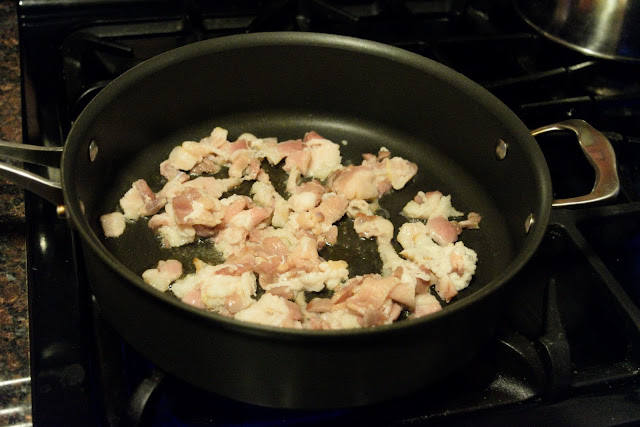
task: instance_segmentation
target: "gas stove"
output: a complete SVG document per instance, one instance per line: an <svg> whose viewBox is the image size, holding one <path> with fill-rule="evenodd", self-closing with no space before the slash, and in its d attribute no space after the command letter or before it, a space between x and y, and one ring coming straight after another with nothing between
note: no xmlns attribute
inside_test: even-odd
<svg viewBox="0 0 640 427"><path fill-rule="evenodd" d="M622 187L618 198L597 206L555 209L543 243L528 265L515 277L498 333L469 365L429 389L373 407L320 411L275 410L239 403L196 388L155 368L117 335L102 316L89 291L76 235L52 205L30 194L25 197L27 213L33 419L36 424L123 425L295 425L356 424L396 425L449 424L530 424L615 425L640 421L640 133L636 124L640 117L640 65L593 59L543 39L523 22L509 1L492 0L358 1L285 0L274 2L248 1L218 2L146 0L47 1L23 0L19 5L24 111L24 142L38 145L61 146L77 115L104 86L126 70L159 53L200 40L234 34L264 31L308 31L349 35L394 45L439 61L475 80L502 100L531 128L572 118L585 119L609 138L615 150ZM572 136L556 133L537 138L550 167L556 199L589 193L595 176ZM56 169L37 169L39 173L57 178Z"/></svg>

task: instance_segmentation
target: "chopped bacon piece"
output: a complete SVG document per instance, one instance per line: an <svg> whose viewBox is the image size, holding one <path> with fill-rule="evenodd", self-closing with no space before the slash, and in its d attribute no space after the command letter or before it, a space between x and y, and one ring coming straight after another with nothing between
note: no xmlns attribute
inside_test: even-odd
<svg viewBox="0 0 640 427"><path fill-rule="evenodd" d="M332 299L326 298L313 298L307 305L306 310L310 312L320 313L332 311L334 305L331 300Z"/></svg>
<svg viewBox="0 0 640 427"><path fill-rule="evenodd" d="M388 159L383 159L383 162L388 160L388 166L385 167L388 171L389 179L392 187L396 190L402 189L406 184L410 180L414 177L417 172L418 168L416 164L399 157L395 157Z"/></svg>
<svg viewBox="0 0 640 427"><path fill-rule="evenodd" d="M384 324L387 318L384 313L378 310L371 308L367 308L364 313L362 317L361 322L364 327L369 327Z"/></svg>
<svg viewBox="0 0 640 427"><path fill-rule="evenodd" d="M330 239L323 236L329 236L333 233L332 228L333 223L339 220L345 214L348 203L345 197L332 193L328 193L323 196L323 201L315 208L306 212L296 213L290 214L295 227L309 232L316 236L320 237L319 241L327 241Z"/></svg>
<svg viewBox="0 0 640 427"><path fill-rule="evenodd" d="M366 201L361 199L354 199L349 202L346 212L347 216L353 219L357 217L359 213L368 216L374 215L379 205L376 201L370 204Z"/></svg>
<svg viewBox="0 0 640 427"><path fill-rule="evenodd" d="M187 244L191 243L195 240L196 232L193 226L185 225L187 226L161 226L157 229L157 233L162 237L163 246L166 248L183 246Z"/></svg>
<svg viewBox="0 0 640 427"><path fill-rule="evenodd" d="M479 229L479 224L482 218L481 215L475 212L470 212L467 217L467 220L460 221L459 224L462 228L473 229Z"/></svg>
<svg viewBox="0 0 640 427"><path fill-rule="evenodd" d="M302 173L306 176L317 178L324 181L329 175L341 167L341 163L340 146L326 139L313 138L305 142L306 146L304 150L310 152L310 159L308 169Z"/></svg>
<svg viewBox="0 0 640 427"><path fill-rule="evenodd" d="M171 152L168 159L169 165L175 169L186 171L191 169L201 160L195 155L191 153L181 146L175 146Z"/></svg>
<svg viewBox="0 0 640 427"><path fill-rule="evenodd" d="M295 212L301 212L308 211L314 208L318 205L321 200L321 194L319 197L316 193L303 191L292 195L288 201L289 207Z"/></svg>
<svg viewBox="0 0 640 427"><path fill-rule="evenodd" d="M175 222L170 216L168 212L162 212L164 213L153 215L155 216L151 217L148 223L148 227L155 231L159 228L163 226L168 226Z"/></svg>
<svg viewBox="0 0 640 427"><path fill-rule="evenodd" d="M249 306L253 303L252 297L256 291L256 282L255 277L251 271L247 270L246 266L225 263L220 265L215 266L207 265L196 272L186 276L199 285L201 292L201 300L208 308L223 313L227 312L231 313L230 308L235 312L239 311Z"/></svg>
<svg viewBox="0 0 640 427"><path fill-rule="evenodd" d="M174 178L180 171L172 165L170 161L168 160L164 160L160 165L160 174L168 180L170 180Z"/></svg>
<svg viewBox="0 0 640 427"><path fill-rule="evenodd" d="M329 185L332 191L347 198L347 200L360 199L366 200L373 199L379 196L378 190L375 179L375 174L373 170L365 166L349 166L334 173L329 179Z"/></svg>
<svg viewBox="0 0 640 427"><path fill-rule="evenodd" d="M312 158L310 152L304 150L302 151L296 151L291 153L286 157L285 164L283 169L288 172L295 168L301 172L302 174L306 176L309 170L310 164Z"/></svg>
<svg viewBox="0 0 640 427"><path fill-rule="evenodd" d="M166 291L171 283L182 276L182 264L176 260L171 259L159 262L156 268L146 270L142 275L144 281L160 291Z"/></svg>
<svg viewBox="0 0 640 427"><path fill-rule="evenodd" d="M279 296L283 298L288 300L294 298L294 294L293 290L292 290L286 286L279 286L277 287L272 287L267 290L267 292L277 296Z"/></svg>
<svg viewBox="0 0 640 427"><path fill-rule="evenodd" d="M237 196L235 195L223 200L223 204L226 206L224 216L221 222L221 224L226 226L231 220L234 216L241 212L246 208L251 206L252 202L251 199L245 196Z"/></svg>
<svg viewBox="0 0 640 427"><path fill-rule="evenodd" d="M189 176L186 173L179 171L173 178L168 181L158 193L158 196L166 199L170 199L174 197L185 188L181 185L189 180Z"/></svg>
<svg viewBox="0 0 640 427"><path fill-rule="evenodd" d="M392 303L391 309L388 314L387 318L387 322L390 323L396 320L400 315L402 311L402 307L399 305L394 303L393 305Z"/></svg>
<svg viewBox="0 0 640 427"><path fill-rule="evenodd" d="M228 151L229 153L233 153L240 150L245 150L249 149L247 141L243 139L240 139L236 141L227 145L225 151Z"/></svg>
<svg viewBox="0 0 640 427"><path fill-rule="evenodd" d="M220 223L223 217L221 210L221 205L219 201L211 198L199 191L193 188L188 188L172 199L171 202L176 223L180 225L199 225L209 227L214 227Z"/></svg>
<svg viewBox="0 0 640 427"><path fill-rule="evenodd" d="M454 248L451 252L450 255L451 271L456 273L460 275L464 274L465 268L465 250L464 246L454 246Z"/></svg>
<svg viewBox="0 0 640 427"><path fill-rule="evenodd" d="M430 282L435 284L439 296L448 302L452 298L461 290L467 287L476 268L477 254L472 250L464 246L462 242L451 243L440 245L433 241L429 234L428 227L421 223L405 223L399 230L397 240L405 248L400 254L414 263L429 272Z"/></svg>
<svg viewBox="0 0 640 427"><path fill-rule="evenodd" d="M245 247L246 239L248 232L245 228L237 227L226 227L219 231L217 235L213 238L216 244L216 248L221 251L224 257L228 259L232 255L242 251Z"/></svg>
<svg viewBox="0 0 640 427"><path fill-rule="evenodd" d="M386 158L390 157L391 153L389 150L384 149L380 149L377 156L377 159L380 161Z"/></svg>
<svg viewBox="0 0 640 427"><path fill-rule="evenodd" d="M297 152L302 151L303 149L302 141L298 139L299 140L290 140L282 142L277 145L277 149L280 154L284 157L286 157L291 154Z"/></svg>
<svg viewBox="0 0 640 427"><path fill-rule="evenodd" d="M313 180L296 187L292 187L290 192L292 194L288 201L288 206L295 212L301 212L308 211L316 207L320 203L325 192L325 188L316 180Z"/></svg>
<svg viewBox="0 0 640 427"><path fill-rule="evenodd" d="M320 244L328 244L332 245L337 243L338 235L338 230L337 226L334 225L330 227L328 231L323 234L323 239Z"/></svg>
<svg viewBox="0 0 640 427"><path fill-rule="evenodd" d="M135 220L142 216L146 216L154 214L164 207L166 200L164 196L155 194L150 188L143 178L134 182L131 187L120 200L120 205L124 212L125 218Z"/></svg>
<svg viewBox="0 0 640 427"><path fill-rule="evenodd" d="M354 228L360 237L370 238L371 237L376 237L390 241L393 236L393 224L388 220L376 215L370 216L362 214L358 214L354 221Z"/></svg>
<svg viewBox="0 0 640 427"><path fill-rule="evenodd" d="M253 207L253 208L241 211L233 216L228 222L228 226L243 228L249 231L256 227L259 224L270 217L273 211L274 210L262 207Z"/></svg>
<svg viewBox="0 0 640 427"><path fill-rule="evenodd" d="M255 256L259 256L263 258L268 258L276 256L281 257L287 256L290 252L289 248L284 242L281 238L274 236L268 236L261 241L259 246L252 250Z"/></svg>
<svg viewBox="0 0 640 427"><path fill-rule="evenodd" d="M204 190L210 197L219 198L226 192L239 185L242 181L234 178L222 179L217 179L213 177L199 177L185 183L184 186Z"/></svg>
<svg viewBox="0 0 640 427"><path fill-rule="evenodd" d="M331 299L334 304L338 304L344 302L354 294L356 288L363 282L364 278L363 276L358 276L351 279L345 283L342 287L335 291Z"/></svg>
<svg viewBox="0 0 640 427"><path fill-rule="evenodd" d="M215 127L211 133L209 137L205 138L202 142L213 147L220 147L227 142L228 132L227 130L219 127Z"/></svg>
<svg viewBox="0 0 640 427"><path fill-rule="evenodd" d="M193 229L195 230L196 236L201 237L213 237L217 232L215 228L210 227L198 224L194 224Z"/></svg>
<svg viewBox="0 0 640 427"><path fill-rule="evenodd" d="M434 216L442 216L446 218L461 216L463 214L451 206L451 195L445 196L440 192L436 191L426 193L419 191L412 201L408 202L402 211L404 215L410 218L421 219L428 219Z"/></svg>
<svg viewBox="0 0 640 427"><path fill-rule="evenodd" d="M306 182L301 185L296 189L296 193L308 193L306 192L312 193L319 197L321 197L325 193L325 189L316 179Z"/></svg>
<svg viewBox="0 0 640 427"><path fill-rule="evenodd" d="M195 174L199 174L208 173L213 174L218 173L221 169L220 158L214 155L209 155L205 157L204 156L203 160L196 164L190 171L190 173ZM171 179L167 175L163 174L167 179Z"/></svg>
<svg viewBox="0 0 640 427"><path fill-rule="evenodd" d="M244 150L240 154L234 157L232 162L229 168L229 178L242 178L244 172L249 166L252 160L252 157L248 150Z"/></svg>
<svg viewBox="0 0 640 427"><path fill-rule="evenodd" d="M114 212L102 215L100 219L103 230L106 237L117 237L123 234L126 226L125 215L119 212Z"/></svg>
<svg viewBox="0 0 640 427"><path fill-rule="evenodd" d="M413 312L413 317L422 317L436 312L441 310L442 308L438 300L432 295L428 293L416 295L415 302L415 309Z"/></svg>
<svg viewBox="0 0 640 427"><path fill-rule="evenodd" d="M123 211L125 218L131 220L136 220L141 216L140 211L144 208L145 202L142 195L138 189L133 185L123 196L120 200L119 203Z"/></svg>
<svg viewBox="0 0 640 427"><path fill-rule="evenodd" d="M312 131L305 133L304 137L302 141L305 142L307 142L314 139L325 139L315 131L312 130Z"/></svg>
<svg viewBox="0 0 640 427"><path fill-rule="evenodd" d="M294 268L298 269L299 268L303 269L306 267L313 268L318 264L320 259L318 254L315 240L309 237L303 237L298 242L291 252L291 254L284 263L280 264L277 269L279 273L284 273Z"/></svg>
<svg viewBox="0 0 640 427"><path fill-rule="evenodd" d="M344 197L337 195L333 195L329 194L328 197L324 198L320 205L316 209L312 210L323 215L323 221L329 224L332 224L339 220L345 214L348 202Z"/></svg>
<svg viewBox="0 0 640 427"><path fill-rule="evenodd" d="M436 216L430 218L427 222L427 232L432 239L442 246L457 241L459 232L455 225L442 216Z"/></svg>
<svg viewBox="0 0 640 427"><path fill-rule="evenodd" d="M417 172L417 165L402 158L398 157L391 158L387 150L381 150L377 157L372 154L363 155L364 159L361 166L367 168L373 172L375 176L374 182L379 198L393 189L398 190L403 188L409 180L413 178Z"/></svg>
<svg viewBox="0 0 640 427"><path fill-rule="evenodd" d="M286 141L276 144L269 144L265 141L263 150L267 159L269 163L274 165L279 163L282 160L295 153L302 152L303 148L302 141L298 139L299 140L290 140Z"/></svg>
<svg viewBox="0 0 640 427"><path fill-rule="evenodd" d="M212 151L210 146L199 142L191 141L184 141L181 146L185 151L196 158L199 163L204 157L210 155Z"/></svg>
<svg viewBox="0 0 640 427"><path fill-rule="evenodd" d="M379 276L373 275L365 278L352 297L348 298L346 301L348 308L362 315L370 308L376 309L380 308L388 296L392 289L398 285L399 281L397 277L390 277L382 278Z"/></svg>
<svg viewBox="0 0 640 427"><path fill-rule="evenodd" d="M206 307L202 300L201 296L201 292L199 288L194 288L183 295L182 301L187 304L201 309L205 309Z"/></svg>
<svg viewBox="0 0 640 427"><path fill-rule="evenodd" d="M409 307L413 307L415 304L415 284L407 282L400 282L390 291L389 296L392 299Z"/></svg>
<svg viewBox="0 0 640 427"><path fill-rule="evenodd" d="M454 285L449 276L445 275L440 277L435 286L436 291L440 297L445 300L445 302L449 303L451 299L455 297L458 293Z"/></svg>
<svg viewBox="0 0 640 427"><path fill-rule="evenodd" d="M295 304L281 297L267 293L266 292L257 302L235 314L235 319L243 321L273 326L290 327L302 327L300 321L303 317L299 307Z"/></svg>
<svg viewBox="0 0 640 427"><path fill-rule="evenodd" d="M245 308L245 300L238 294L234 293L226 297L224 304L224 310L233 315L238 312Z"/></svg>

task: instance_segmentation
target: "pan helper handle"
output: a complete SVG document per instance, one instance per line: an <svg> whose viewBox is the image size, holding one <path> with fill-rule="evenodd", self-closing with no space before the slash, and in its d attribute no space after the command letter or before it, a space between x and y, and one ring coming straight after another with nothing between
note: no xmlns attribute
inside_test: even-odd
<svg viewBox="0 0 640 427"><path fill-rule="evenodd" d="M60 182L50 180L33 173L0 161L0 177L1 177L25 189L33 192L47 200L57 205L62 205L64 201L62 188ZM45 147L15 143L0 140L0 157L8 158L14 160L57 168L60 168L63 147Z"/></svg>
<svg viewBox="0 0 640 427"><path fill-rule="evenodd" d="M574 132L583 151L589 162L595 168L595 183L591 192L586 195L571 198L555 200L552 205L556 207L563 207L600 201L615 197L619 193L620 185L617 168L615 153L608 139L584 120L572 119L550 125L541 127L532 131L533 136L552 131L569 130Z"/></svg>

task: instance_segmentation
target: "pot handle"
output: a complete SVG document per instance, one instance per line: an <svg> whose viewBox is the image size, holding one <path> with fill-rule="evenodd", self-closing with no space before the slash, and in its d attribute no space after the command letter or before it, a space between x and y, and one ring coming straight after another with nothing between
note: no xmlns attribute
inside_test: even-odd
<svg viewBox="0 0 640 427"><path fill-rule="evenodd" d="M63 193L61 183L47 179L24 169L0 162L0 177L5 179L25 189L33 192L47 200L57 205L64 204ZM0 140L0 157L8 158L14 160L57 168L60 168L61 158L63 147L45 147L9 142Z"/></svg>
<svg viewBox="0 0 640 427"><path fill-rule="evenodd" d="M558 207L563 207L600 201L615 197L619 192L620 184L617 172L615 153L608 139L585 121L577 119L572 119L535 129L531 132L534 137L540 134L552 131L569 130L575 133L582 150L590 164L594 167L596 173L594 186L591 192L586 195L564 199L556 199L551 206Z"/></svg>

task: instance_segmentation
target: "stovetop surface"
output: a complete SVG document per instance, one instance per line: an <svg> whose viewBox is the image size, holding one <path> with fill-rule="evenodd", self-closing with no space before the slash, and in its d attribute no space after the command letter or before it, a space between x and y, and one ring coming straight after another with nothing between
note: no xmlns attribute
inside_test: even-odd
<svg viewBox="0 0 640 427"><path fill-rule="evenodd" d="M125 2L106 1L50 2L27 0L20 3L21 37L25 99L25 142L61 146L75 118L97 92L116 76L145 59L175 47L203 39L244 32L293 30L338 33L389 43L442 62L480 83L501 99L531 128L569 118L585 119L608 136L617 154L622 190L615 200L593 207L554 210L545 238L532 260L513 282L502 325L495 339L468 365L433 388L375 407L315 412L270 410L240 403L207 393L156 370L110 329L92 300L82 269L81 253L75 249L77 238L54 208L31 194L27 199L34 422L58 420L117 425L126 423L194 425L307 425L342 424L366 421L391 425L480 423L485 424L534 423L617 424L640 420L638 397L640 318L640 133L636 124L640 111L638 67L593 59L557 46L534 33L520 20L508 1L296 1L264 2L236 1L227 3L148 1ZM557 199L589 192L595 175L572 138L562 134L538 138L551 172ZM55 178L55 170L38 170Z"/></svg>

